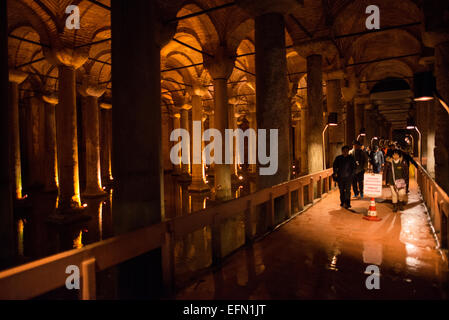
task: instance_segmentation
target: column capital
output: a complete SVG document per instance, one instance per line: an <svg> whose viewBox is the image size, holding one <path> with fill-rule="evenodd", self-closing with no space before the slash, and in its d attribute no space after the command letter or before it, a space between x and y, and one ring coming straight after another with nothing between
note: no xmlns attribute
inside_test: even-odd
<svg viewBox="0 0 449 320"><path fill-rule="evenodd" d="M213 58L204 54L203 57L204 65L214 80L220 79L227 80L230 76L234 68L235 60L235 56L234 58L232 54L225 46L220 46L215 50Z"/></svg>
<svg viewBox="0 0 449 320"><path fill-rule="evenodd" d="M207 88L206 88L201 85L202 84L196 83L195 84L188 88L187 91L188 93L191 97L196 96L203 97L203 96L207 95L208 92Z"/></svg>
<svg viewBox="0 0 449 320"><path fill-rule="evenodd" d="M275 13L286 14L300 7L304 6L304 0L275 0L277 1L269 0L238 0L236 4L251 16L258 16L270 13Z"/></svg>
<svg viewBox="0 0 449 320"><path fill-rule="evenodd" d="M184 103L181 107L182 110L188 110L192 109L192 105L188 103Z"/></svg>
<svg viewBox="0 0 449 320"><path fill-rule="evenodd" d="M113 109L112 108L112 104L104 102L102 102L99 104L100 108L107 110Z"/></svg>
<svg viewBox="0 0 449 320"><path fill-rule="evenodd" d="M330 57L339 56L336 47L332 43L330 39L328 40L313 40L305 42L301 42L301 44L294 44L294 50L301 56L307 58L314 55L320 55L324 57Z"/></svg>
<svg viewBox="0 0 449 320"><path fill-rule="evenodd" d="M97 84L94 84L89 81L89 79L85 78L82 82L81 86L78 87L78 91L82 96L86 97L90 96L98 98L102 96L106 90L106 86L102 86Z"/></svg>
<svg viewBox="0 0 449 320"><path fill-rule="evenodd" d="M344 70L340 69L336 69L338 70L326 71L328 72L323 72L323 79L324 81L341 80L345 79L346 74Z"/></svg>
<svg viewBox="0 0 449 320"><path fill-rule="evenodd" d="M19 84L20 84L27 78L28 74L16 69L9 69L9 81L12 82Z"/></svg>
<svg viewBox="0 0 449 320"><path fill-rule="evenodd" d="M42 95L42 100L48 104L53 106L58 104L59 102L59 98L57 94L55 93L50 93L52 94L48 94Z"/></svg>
<svg viewBox="0 0 449 320"><path fill-rule="evenodd" d="M63 48L53 48L50 50L46 50L46 56L49 61L54 64L69 67L75 69L75 70L79 68L88 60L89 54L89 47L84 47L79 49Z"/></svg>

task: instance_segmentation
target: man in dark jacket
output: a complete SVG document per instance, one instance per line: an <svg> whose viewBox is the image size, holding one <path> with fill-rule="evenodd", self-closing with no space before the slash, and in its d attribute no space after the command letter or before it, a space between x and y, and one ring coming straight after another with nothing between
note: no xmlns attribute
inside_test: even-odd
<svg viewBox="0 0 449 320"><path fill-rule="evenodd" d="M356 167L356 163L353 157L349 155L350 146L342 146L342 154L336 157L333 163L333 178L338 184L340 192L340 206L341 206L347 209L351 207L350 203L351 187L352 182L355 172Z"/></svg>
<svg viewBox="0 0 449 320"><path fill-rule="evenodd" d="M371 160L373 168L373 172L378 174L381 170L385 162L383 152L378 149L380 148L376 145L374 148L374 150L371 155Z"/></svg>
<svg viewBox="0 0 449 320"><path fill-rule="evenodd" d="M354 159L356 163L356 167L355 174L353 180L353 185L354 197L357 198L359 197L363 198L363 188L364 174L367 169L368 165L368 157L366 153L361 149L361 145L359 141L353 141L353 148L350 152L350 154Z"/></svg>

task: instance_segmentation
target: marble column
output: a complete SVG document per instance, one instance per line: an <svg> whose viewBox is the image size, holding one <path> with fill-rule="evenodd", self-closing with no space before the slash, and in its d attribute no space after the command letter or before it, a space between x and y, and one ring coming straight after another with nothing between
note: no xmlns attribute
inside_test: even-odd
<svg viewBox="0 0 449 320"><path fill-rule="evenodd" d="M232 72L234 65L234 59L230 57L234 54L228 52L225 47L218 47L213 58L206 56L202 56L206 67L213 79L214 91L214 126L221 134L223 142L225 137L225 129L229 129L228 110L228 105L227 82ZM231 168L229 164L226 164L225 153L225 147L226 143L222 143L222 156L221 163L215 163L214 168L215 180L214 184L215 192L215 199L218 201L222 201L231 199ZM215 157L215 161L220 160Z"/></svg>
<svg viewBox="0 0 449 320"><path fill-rule="evenodd" d="M12 199L12 188L11 183L12 174L10 170L10 150L11 134L12 128L9 121L10 117L10 110L8 107L8 60L8 41L6 41L8 34L8 28L7 1L0 1L0 37L5 40L0 41L0 96L2 100L2 104L0 108L0 150L2 150L0 158L0 244L0 268L5 268L11 265L11 259L14 253L14 249L13 224L14 226Z"/></svg>
<svg viewBox="0 0 449 320"><path fill-rule="evenodd" d="M323 120L323 101L322 78L322 55L312 55L307 57L307 86L308 108L307 126L308 168L308 173L314 173L323 170L323 149L322 142Z"/></svg>
<svg viewBox="0 0 449 320"><path fill-rule="evenodd" d="M27 78L27 74L21 72L16 70L9 70L9 94L8 98L10 113L10 117L9 119L12 130L11 134L12 136L10 153L12 157L11 160L13 179L14 198L18 200L22 199L22 168L21 163L20 140L19 108L19 93L18 86Z"/></svg>
<svg viewBox="0 0 449 320"><path fill-rule="evenodd" d="M112 31L114 38L112 45L112 81L114 90L113 99L113 142L112 151L113 155L112 170L114 177L114 198L113 217L116 235L165 220L164 195L164 183L162 165L161 126L161 91L160 50L171 38L176 30L176 23L165 27L159 23L161 14L155 1L135 1L113 0L111 4L112 12ZM128 32L132 30L143 30L144 34L137 32Z"/></svg>
<svg viewBox="0 0 449 320"><path fill-rule="evenodd" d="M339 126L333 127L329 127L329 146L328 150L329 158L328 167L331 167L333 162L337 155L341 154L341 148L344 143L344 128L341 124L342 124L342 109L341 84L340 79L332 79L327 81L327 106L328 114L332 113L337 113Z"/></svg>
<svg viewBox="0 0 449 320"><path fill-rule="evenodd" d="M56 124L55 111L57 107L58 101L57 96L51 95L46 95L42 97L45 103L45 173L46 171L44 191L49 192L53 192L58 190L59 183L58 176L57 154L56 133Z"/></svg>
<svg viewBox="0 0 449 320"><path fill-rule="evenodd" d="M106 103L100 103L100 116L101 122L100 131L101 132L100 139L100 145L101 173L102 185L104 186L110 184L113 179L111 163L112 149L111 151L112 143L112 104Z"/></svg>
<svg viewBox="0 0 449 320"><path fill-rule="evenodd" d="M175 130L181 128L180 117L181 119L181 114L179 113L174 113L173 116L173 129ZM179 154L178 162L175 164L173 164L174 172L175 174L179 174L181 171L181 165L182 167L181 160L181 154ZM172 145L176 144L178 142L172 142Z"/></svg>
<svg viewBox="0 0 449 320"><path fill-rule="evenodd" d="M307 106L303 105L300 112L301 116L300 128L301 144L300 142L301 153L300 174L303 175L307 173L308 171L308 157L307 136L307 128L308 110Z"/></svg>
<svg viewBox="0 0 449 320"><path fill-rule="evenodd" d="M86 153L85 157L86 179L86 185L82 196L89 197L94 197L103 196L106 194L102 188L100 162L100 146L99 127L100 123L99 118L99 114L100 110L98 100L105 93L105 88L101 87L84 85L80 89L80 93L84 96L83 107L84 140Z"/></svg>
<svg viewBox="0 0 449 320"><path fill-rule="evenodd" d="M420 131L422 136L422 145L421 149L422 155L423 158L427 158L427 135L428 133L427 120L428 104L433 103L433 101L422 101L416 103L416 117L417 115L416 123L417 127Z"/></svg>
<svg viewBox="0 0 449 320"><path fill-rule="evenodd" d="M188 146L187 150L182 150L182 151L187 153L187 155L188 163L182 163L182 177L181 175L182 180L189 180L191 179L190 175L191 171L190 163L191 165L191 156L190 152L191 148L191 141L190 138L187 142ZM181 128L187 130L189 133L190 136L189 112L189 110L193 107L189 104L185 104L182 106L181 113Z"/></svg>
<svg viewBox="0 0 449 320"><path fill-rule="evenodd" d="M349 100L346 104L346 129L345 144L350 146L355 139L356 138L355 133L355 127L354 106L354 102Z"/></svg>
<svg viewBox="0 0 449 320"><path fill-rule="evenodd" d="M57 207L61 211L81 208L79 177L78 146L77 135L76 90L76 81L75 68L70 66L61 65L59 68L59 103L56 109L56 127L58 163L59 189L59 194Z"/></svg>
<svg viewBox="0 0 449 320"><path fill-rule="evenodd" d="M435 143L435 147L434 151L435 159L435 178L437 183L449 194L449 124L449 115L447 110L441 105L437 105L435 114L436 118ZM435 72L437 89L443 100L449 104L449 41L440 43L435 46Z"/></svg>
<svg viewBox="0 0 449 320"><path fill-rule="evenodd" d="M190 191L201 192L209 190L208 185L204 182L203 175L202 143L197 144L194 140L191 151L193 152L192 173L192 182L188 189ZM196 121L200 123L199 129L197 133L202 137L204 129L203 122L202 106L201 95L193 94L191 98L192 100L192 123ZM193 131L198 129L193 123Z"/></svg>
<svg viewBox="0 0 449 320"><path fill-rule="evenodd" d="M45 178L44 179L45 173L42 169L45 163L44 159L45 153L44 143L45 137L45 112L44 103L41 98L35 97L31 97L29 100L27 119L28 123L28 133L27 137L28 155L28 173L29 179L28 184L33 188L40 188L44 186Z"/></svg>
<svg viewBox="0 0 449 320"><path fill-rule="evenodd" d="M354 111L355 129L355 139L356 137L356 140L360 133L362 128L364 128L364 104L360 103L355 103ZM359 138L359 142L364 143L364 139L361 135Z"/></svg>
<svg viewBox="0 0 449 320"><path fill-rule="evenodd" d="M435 112L436 108L440 108L439 101L435 100L431 101L427 104L427 125L428 129L427 136L427 166L426 168L429 174L433 177L435 177L435 158L434 154L435 142L435 121L436 117Z"/></svg>

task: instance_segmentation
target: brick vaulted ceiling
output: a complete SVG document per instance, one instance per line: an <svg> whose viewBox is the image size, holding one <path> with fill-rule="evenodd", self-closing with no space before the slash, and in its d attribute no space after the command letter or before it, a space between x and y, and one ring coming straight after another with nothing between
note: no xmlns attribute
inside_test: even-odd
<svg viewBox="0 0 449 320"><path fill-rule="evenodd" d="M411 86L410 77L424 67L419 64L419 55L365 64L356 63L391 57L421 53L423 49L421 34L422 24L384 32L364 34L348 37L340 36L365 31L366 9L367 5L377 5L380 9L381 28L423 21L419 1L405 0L400 1L380 0L304 0L302 6L285 15L288 67L291 82L300 80L306 68L305 52L299 48L323 39L324 70L344 69L346 73L353 73L358 80L366 82L366 90L370 90L378 80L389 78L404 78ZM9 63L11 68L18 68L30 74L23 86L22 95L31 95L36 92L49 92L57 90L58 69L46 59L46 49L66 47L71 48L111 38L110 11L90 1L80 0L8 0L9 38ZM206 88L205 105L214 98L209 74L202 64L204 55L180 43L181 42L207 53L212 53L219 45L226 45L230 53L244 56L237 58L231 80L230 94L249 104L254 104L255 74L254 55L244 55L254 51L254 20L244 11L235 5L192 18L179 21L174 39L161 49L161 69L165 70L193 64L198 66L162 72L162 102L165 107L182 104L186 94L186 85L199 84ZM94 80L109 87L106 96L111 95L111 41L105 41L98 44L87 46L89 60L78 70L79 78L87 74ZM194 1L158 0L161 9L166 16L160 17L162 21L222 5L232 0L198 0ZM79 5L81 17L81 27L78 31L65 28L65 8L69 5ZM110 7L110 0L97 0L101 4ZM18 40L16 37L32 41Z"/></svg>

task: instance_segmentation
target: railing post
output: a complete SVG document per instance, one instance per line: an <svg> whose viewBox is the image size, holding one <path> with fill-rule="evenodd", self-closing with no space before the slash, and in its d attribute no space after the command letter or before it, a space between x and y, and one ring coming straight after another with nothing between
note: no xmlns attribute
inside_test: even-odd
<svg viewBox="0 0 449 320"><path fill-rule="evenodd" d="M317 182L317 197L318 199L322 197L322 185L323 179L322 181L322 176L319 176L319 178Z"/></svg>
<svg viewBox="0 0 449 320"><path fill-rule="evenodd" d="M308 193L309 201L312 205L313 204L314 196L314 179L312 178L310 178L309 189L308 187L309 191Z"/></svg>
<svg viewBox="0 0 449 320"><path fill-rule="evenodd" d="M248 244L252 243L254 235L253 230L253 226L255 211L255 209L252 204L253 200L249 199L247 203L247 208L245 212L245 240L246 244Z"/></svg>
<svg viewBox="0 0 449 320"><path fill-rule="evenodd" d="M269 229L273 229L275 225L275 210L273 193L271 191L270 193L268 205L268 219Z"/></svg>
<svg viewBox="0 0 449 320"><path fill-rule="evenodd" d="M212 237L211 241L212 243L212 261L213 265L219 265L221 262L222 258L222 254L221 233L221 227L219 221L218 221L214 218L213 224L211 225Z"/></svg>
<svg viewBox="0 0 449 320"><path fill-rule="evenodd" d="M298 193L298 211L302 211L304 208L304 194L303 189L304 187L301 182L299 182Z"/></svg>
<svg viewBox="0 0 449 320"><path fill-rule="evenodd" d="M325 194L329 193L329 183L330 179L328 175L327 177L324 178L324 193L327 193Z"/></svg>
<svg viewBox="0 0 449 320"><path fill-rule="evenodd" d="M164 237L162 247L162 264L163 280L165 292L166 295L170 296L173 292L175 284L174 273L175 275L174 258L174 251L175 237L173 231L174 229L172 223L166 223L166 230L163 236Z"/></svg>
<svg viewBox="0 0 449 320"><path fill-rule="evenodd" d="M96 300L96 283L95 258L91 258L82 262L82 300Z"/></svg>
<svg viewBox="0 0 449 320"><path fill-rule="evenodd" d="M286 199L287 203L287 218L290 218L292 214L291 199L291 193L290 188L291 187L287 186L287 195Z"/></svg>

